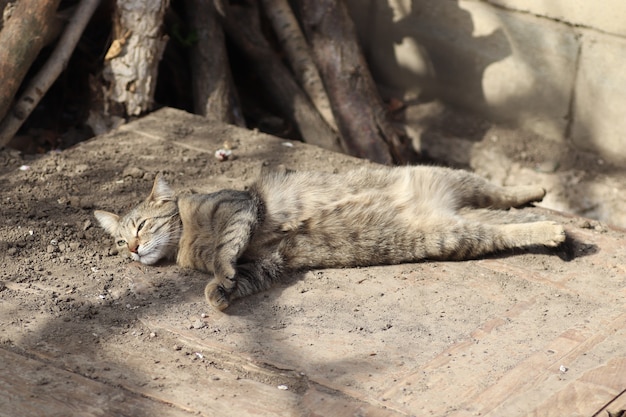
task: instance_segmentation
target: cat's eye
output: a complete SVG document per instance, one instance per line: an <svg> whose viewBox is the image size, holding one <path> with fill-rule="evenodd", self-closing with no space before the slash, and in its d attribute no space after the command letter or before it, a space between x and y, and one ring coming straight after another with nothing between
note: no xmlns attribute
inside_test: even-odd
<svg viewBox="0 0 626 417"><path fill-rule="evenodd" d="M145 225L146 221L147 220L143 220L139 225L137 228L137 233L139 233Z"/></svg>
<svg viewBox="0 0 626 417"><path fill-rule="evenodd" d="M119 240L116 242L117 246L121 246L119 247L126 245L126 241L124 240Z"/></svg>

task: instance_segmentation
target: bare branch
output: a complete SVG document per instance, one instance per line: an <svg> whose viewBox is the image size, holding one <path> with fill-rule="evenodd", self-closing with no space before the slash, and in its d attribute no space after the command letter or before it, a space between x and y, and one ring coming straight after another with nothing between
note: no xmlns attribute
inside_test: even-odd
<svg viewBox="0 0 626 417"><path fill-rule="evenodd" d="M71 19L51 56L39 72L31 81L28 86L15 105L13 110L7 115L0 125L0 148L4 147L12 138L53 83L65 68L86 26L99 3L99 0L82 0Z"/></svg>
<svg viewBox="0 0 626 417"><path fill-rule="evenodd" d="M325 84L342 137L344 141L344 146L350 154L386 164L410 162L416 158L411 148L400 140L387 118L387 114L359 46L353 23L342 0L300 0L300 5L304 31L312 47L313 54Z"/></svg>
<svg viewBox="0 0 626 417"><path fill-rule="evenodd" d="M267 15L271 22L275 32L287 56L290 65L298 82L307 94L318 111L327 123L333 130L338 131L337 124L333 115L329 99L305 38L287 0L262 0Z"/></svg>
<svg viewBox="0 0 626 417"><path fill-rule="evenodd" d="M11 7L10 14L0 32L0 86L0 121L5 117L24 78L41 49L60 33L62 26L59 20L54 17L60 0L43 1L39 0L21 0L8 6Z"/></svg>
<svg viewBox="0 0 626 417"><path fill-rule="evenodd" d="M224 27L230 37L252 62L264 86L281 110L298 128L305 142L335 151L342 152L336 133L325 122L273 50L261 31L258 9L254 0L246 4L232 4L227 7L224 23Z"/></svg>
<svg viewBox="0 0 626 417"><path fill-rule="evenodd" d="M244 126L245 124L231 76L230 67L225 45L223 31L213 2L206 0L186 0L187 15L191 26L197 35L197 39L191 49L192 90L194 101L194 111L204 116L210 116L224 122Z"/></svg>

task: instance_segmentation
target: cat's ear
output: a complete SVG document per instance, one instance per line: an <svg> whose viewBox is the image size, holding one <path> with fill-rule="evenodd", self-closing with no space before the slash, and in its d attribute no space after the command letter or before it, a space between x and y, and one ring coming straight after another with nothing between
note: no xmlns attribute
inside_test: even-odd
<svg viewBox="0 0 626 417"><path fill-rule="evenodd" d="M114 236L119 226L119 216L115 214L109 212L97 210L94 211L94 215L104 230L111 235Z"/></svg>
<svg viewBox="0 0 626 417"><path fill-rule="evenodd" d="M153 186L151 193L148 198L148 200L157 203L162 203L168 201L175 201L175 193L164 180L161 174L157 174Z"/></svg>

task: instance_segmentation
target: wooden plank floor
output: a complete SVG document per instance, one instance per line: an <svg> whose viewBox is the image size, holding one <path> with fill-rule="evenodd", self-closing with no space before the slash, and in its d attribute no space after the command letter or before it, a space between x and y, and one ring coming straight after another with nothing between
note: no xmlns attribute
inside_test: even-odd
<svg viewBox="0 0 626 417"><path fill-rule="evenodd" d="M356 416L606 416L626 407L626 239L624 231L556 213L541 213L565 225L571 241L563 251L521 251L469 262L436 262L367 268L314 271L291 277L271 290L234 303L225 314L211 311L203 300L202 289L208 277L169 265L150 267L125 263L115 257L107 257L98 241L85 248L87 265L53 258L45 266L53 278L26 279L33 274L24 258L23 275L0 285L0 417L8 416ZM178 160L206 161L226 137L238 138L237 159L223 166L240 173L258 169L266 160L292 168L315 168L322 161L336 171L361 164L350 158L328 160L326 152L303 145L282 146L283 141L212 123L169 108L124 127L121 131L87 143L75 152L90 152L114 165L121 154L142 155L145 170L172 169L174 149L184 149ZM224 167L224 173L199 183L198 175L178 175L185 187L236 185L238 178ZM84 198L99 201L101 190L121 184L114 176L86 183ZM33 171L46 164L45 158L31 164ZM123 172L125 165L111 167L112 172ZM72 152L63 155L67 164L72 163Z"/></svg>
<svg viewBox="0 0 626 417"><path fill-rule="evenodd" d="M0 348L0 391L2 395L0 402L0 415L5 416L107 416L134 417L159 415L176 417L193 415L163 403L84 377L73 372L57 368L42 361L25 357Z"/></svg>

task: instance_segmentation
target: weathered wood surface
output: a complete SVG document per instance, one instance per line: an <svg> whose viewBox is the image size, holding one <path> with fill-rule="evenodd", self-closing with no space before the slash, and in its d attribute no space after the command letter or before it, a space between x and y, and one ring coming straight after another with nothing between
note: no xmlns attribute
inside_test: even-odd
<svg viewBox="0 0 626 417"><path fill-rule="evenodd" d="M140 395L87 378L70 371L57 368L47 362L28 358L0 348L0 416L13 417L78 416L84 417L107 416L129 417L168 416L176 417L189 416L193 414L153 399L145 398Z"/></svg>
<svg viewBox="0 0 626 417"><path fill-rule="evenodd" d="M554 254L544 251L525 251L469 262L437 262L355 269L315 271L295 276L270 291L236 302L226 314L212 312L203 300L204 274L182 271L174 266L147 267L123 263L113 257L101 257L97 271L70 295L78 300L83 293L89 309L49 314L35 306L53 291L64 293L54 282L6 282L0 294L0 340L7 347L0 350L0 415L75 415L402 416L603 416L626 407L626 240L624 232L552 212L544 215L564 223L571 240L568 249ZM347 169L362 162L304 145L283 146L284 142L229 126L212 124L178 111L165 109L64 154L68 165L75 153L93 153L109 164L122 164L120 157L107 160L113 152L129 153L128 160L150 170L157 167L179 173L179 181L198 190L246 185L264 163L296 168ZM235 141L237 159L214 167L220 175L206 177L187 170L212 164L213 152L227 139ZM84 184L84 198L98 198L106 187L122 187L118 175L126 166L112 167L111 176ZM60 277L79 277L86 273L71 260L49 266ZM107 280L113 299L107 304L98 299L100 279ZM126 204L133 199L120 192L117 204Z"/></svg>
<svg viewBox="0 0 626 417"><path fill-rule="evenodd" d="M108 83L105 94L105 98L111 107L122 106L124 114L112 114L118 116L137 116L145 113L153 108L158 71L158 66L166 46L168 39L163 30L163 19L169 4L169 0L135 0L129 1L125 0L115 2L114 39L105 57L105 64L102 72L104 80Z"/></svg>

